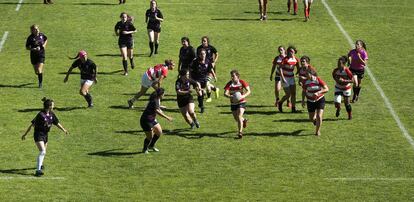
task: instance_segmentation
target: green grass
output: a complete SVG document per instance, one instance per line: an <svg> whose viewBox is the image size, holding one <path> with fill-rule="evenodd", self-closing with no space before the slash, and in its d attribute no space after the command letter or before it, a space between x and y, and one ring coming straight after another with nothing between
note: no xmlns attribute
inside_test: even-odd
<svg viewBox="0 0 414 202"><path fill-rule="evenodd" d="M364 79L361 101L353 105L354 120L348 122L343 114L339 119L334 116L332 71L339 56L346 54L351 48L319 0L313 4L310 22L304 24L301 1L298 16L287 15L285 0L269 0L269 21L258 22L257 1L237 0L226 1L212 0L167 0L158 2L165 17L161 35L160 54L149 59L144 14L149 5L148 1L128 1L126 5L116 5L117 0L58 1L53 5L44 6L40 0L25 0L19 12L15 11L17 1L0 2L0 35L9 30L9 35L0 54L0 93L1 97L0 114L1 155L0 172L0 195L3 201L27 201L40 200L69 201L137 201L152 200L175 201L288 201L412 201L414 188L414 149L405 139L368 75ZM202 35L208 35L219 52L217 85L222 88L229 79L229 71L235 68L240 70L242 78L251 84L252 94L248 101L247 116L250 121L243 140L235 140L236 126L230 113L227 99L221 97L207 104L206 114L198 115L202 127L194 131L181 131L188 127L177 110L174 89L176 70L166 80L167 99L162 103L168 107L167 113L175 119L171 122L158 118L166 133L157 144L162 152L140 155L144 135L139 126L139 118L146 103L145 99L136 102L137 110L126 110L126 101L139 87L141 75L146 68L168 58L177 59L181 36L189 36L193 46L198 46ZM330 6L345 29L354 40L363 39L368 46L370 68L408 132L414 134L414 109L411 102L414 95L411 76L414 72L410 65L414 61L413 36L414 7L409 0L328 1ZM277 45L295 44L300 56L307 54L331 90L326 96L328 103L326 107L321 138L314 137L313 125L307 121L306 108L299 114L277 113L274 107L273 82L268 80L272 60L276 53ZM47 169L43 178L26 178L33 175L37 150L31 137L23 142L19 139L42 105L40 99L44 96L54 98L57 108L56 112L62 123L71 133L65 137L55 126L49 134L50 142L45 161ZM86 49L99 68L99 83L92 88L96 106L92 109L85 109L86 103L79 94L79 74L72 74L67 84L63 83L64 74L72 62L65 56L73 56L81 49ZM122 68L113 28L123 10L135 16L135 24L139 31L135 36L136 69L127 77L112 72ZM37 81L31 66L28 52L24 47L30 24L38 23L49 39L46 59L43 91L35 88ZM333 178L346 178L355 180L337 180Z"/></svg>

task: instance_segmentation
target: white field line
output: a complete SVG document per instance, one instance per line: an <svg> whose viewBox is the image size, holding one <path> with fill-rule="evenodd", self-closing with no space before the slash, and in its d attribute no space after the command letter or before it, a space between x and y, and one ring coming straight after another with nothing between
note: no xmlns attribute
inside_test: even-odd
<svg viewBox="0 0 414 202"><path fill-rule="evenodd" d="M4 31L6 32L4 33L2 38L0 42L0 53L6 40L9 32L8 31Z"/></svg>
<svg viewBox="0 0 414 202"><path fill-rule="evenodd" d="M19 11L20 8L24 0L19 0L19 1L16 7L15 11Z"/></svg>
<svg viewBox="0 0 414 202"><path fill-rule="evenodd" d="M403 135L411 145L414 150L414 141L413 139L406 129L398 116L393 108L391 103L378 83L372 72L370 70L368 66L366 66L366 69L369 76L377 90L380 94L384 101L387 108L389 109L390 113L396 122L401 131L402 131ZM336 17L331 9L325 0L320 1L323 3L329 14L335 22L337 26L347 40L350 46L353 47L354 43L354 42L349 35L342 26L338 19Z"/></svg>
<svg viewBox="0 0 414 202"><path fill-rule="evenodd" d="M324 178L331 181L414 181L414 178Z"/></svg>
<svg viewBox="0 0 414 202"><path fill-rule="evenodd" d="M21 176L17 177L7 176L5 177L0 177L0 180L65 180L65 178L63 177L46 177L42 176L44 177L26 176L28 177Z"/></svg>

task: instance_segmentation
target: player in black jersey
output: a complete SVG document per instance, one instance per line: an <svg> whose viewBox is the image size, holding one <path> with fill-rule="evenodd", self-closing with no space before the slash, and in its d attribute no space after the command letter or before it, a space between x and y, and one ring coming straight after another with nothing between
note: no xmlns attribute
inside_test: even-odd
<svg viewBox="0 0 414 202"><path fill-rule="evenodd" d="M203 100L206 93L208 98L207 98L206 102L211 102L211 98L210 98L212 90L217 92L218 88L215 87L210 84L209 83L209 75L211 74L214 78L216 81L216 75L212 64L206 57L206 50L202 49L201 49L200 53L196 59L192 62L190 69L190 74L192 79L200 83L200 84L202 91L201 95L198 96L198 100L200 111L200 113L204 113L204 107Z"/></svg>
<svg viewBox="0 0 414 202"><path fill-rule="evenodd" d="M190 126L192 130L195 127L199 128L200 126L199 122L197 120L196 115L194 111L194 103L193 99L191 85L196 90L197 94L201 95L201 87L199 83L191 79L190 80L190 75L187 69L182 69L179 73L179 77L176 81L175 86L177 94L177 100L178 106L180 109L180 111L186 121Z"/></svg>
<svg viewBox="0 0 414 202"><path fill-rule="evenodd" d="M132 22L132 17L127 14L128 13L122 12L120 15L121 21L117 22L114 29L116 35L119 36L118 43L120 50L122 58L122 62L124 71L124 75L128 75L128 69L127 58L129 58L131 67L133 70L135 66L133 59L133 52L134 42L132 34L136 33L137 31Z"/></svg>
<svg viewBox="0 0 414 202"><path fill-rule="evenodd" d="M43 165L43 161L45 157L47 147L48 139L48 133L52 125L56 125L60 129L67 135L68 131L59 123L59 119L57 117L53 112L54 104L53 100L49 99L43 98L43 110L39 112L33 120L32 120L30 125L26 131L20 139L25 140L26 136L30 131L33 126L34 128L34 140L37 147L40 153L37 158L37 164L36 169L35 176L40 176L44 174L43 171L44 166Z"/></svg>
<svg viewBox="0 0 414 202"><path fill-rule="evenodd" d="M188 37L182 37L181 40L182 46L180 49L179 55L178 72L181 72L181 70L189 70L190 65L192 61L196 58L194 48L190 45L190 41Z"/></svg>
<svg viewBox="0 0 414 202"><path fill-rule="evenodd" d="M31 64L33 65L35 73L38 77L38 87L42 89L43 75L43 68L45 60L45 48L47 44L47 36L40 32L39 27L39 26L35 24L30 27L31 31L31 35L27 38L26 43L26 50L30 50L30 54Z"/></svg>
<svg viewBox="0 0 414 202"><path fill-rule="evenodd" d="M147 154L151 150L155 152L159 151L155 146L155 144L159 138L162 134L162 130L161 125L157 122L156 117L157 114L165 118L169 121L172 121L172 118L164 114L160 107L160 101L164 95L164 88L157 88L150 96L149 101L140 119L140 124L142 128L146 135L143 148L143 153Z"/></svg>
<svg viewBox="0 0 414 202"><path fill-rule="evenodd" d="M93 107L93 102L91 94L89 94L89 90L93 83L97 83L97 69L96 65L92 60L88 59L86 51L82 50L81 50L75 58L69 58L72 59L76 59L72 64L68 71L64 80L65 84L68 80L69 76L73 69L78 67L80 69L81 77L81 83L80 81L81 86L80 91L79 93L84 97L88 104L89 108Z"/></svg>
<svg viewBox="0 0 414 202"><path fill-rule="evenodd" d="M202 49L204 49L206 52L206 57L212 64L215 71L216 71L216 63L218 59L219 54L214 46L210 45L210 40L208 36L203 36L201 39L201 45L197 47L197 56L199 55Z"/></svg>
<svg viewBox="0 0 414 202"><path fill-rule="evenodd" d="M164 21L163 16L161 12L158 8L157 6L157 2L155 0L151 0L150 3L150 9L147 10L145 16L145 21L147 24L147 28L149 40L150 54L149 56L151 57L153 53L158 54L159 39L161 30L161 22L163 22ZM154 49L155 47L155 51L154 53Z"/></svg>

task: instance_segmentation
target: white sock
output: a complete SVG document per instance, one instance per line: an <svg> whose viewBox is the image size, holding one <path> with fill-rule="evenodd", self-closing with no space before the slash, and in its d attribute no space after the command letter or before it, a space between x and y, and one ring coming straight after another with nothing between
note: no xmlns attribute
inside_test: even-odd
<svg viewBox="0 0 414 202"><path fill-rule="evenodd" d="M41 151L38 156L37 159L37 170L41 170L41 166L43 165L43 161L46 153L46 151Z"/></svg>

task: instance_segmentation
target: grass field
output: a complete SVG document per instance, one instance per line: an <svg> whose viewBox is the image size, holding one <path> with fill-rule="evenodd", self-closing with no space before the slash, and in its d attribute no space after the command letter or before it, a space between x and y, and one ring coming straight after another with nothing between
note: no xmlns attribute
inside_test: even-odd
<svg viewBox="0 0 414 202"><path fill-rule="evenodd" d="M414 201L414 146L407 141L369 76L364 78L360 101L353 105L353 121L346 120L345 114L336 119L333 101L334 82L330 75L338 57L347 53L351 47L321 2L315 1L312 8L310 22L303 23L303 5L299 0L299 16L287 15L285 0L269 0L269 21L258 22L257 0L158 0L165 19L162 29L159 55L149 58L144 14L149 5L148 1L129 1L124 5L117 5L117 0L59 0L53 5L43 5L41 0L24 0L20 9L16 12L17 0L1 0L0 5L0 36L8 30L8 36L0 52L0 113L0 201L142 201L146 200L167 201ZM193 131L183 130L189 128L178 111L175 99L174 84L177 73L172 71L164 84L168 94L163 102L168 108L165 112L175 119L171 122L158 118L166 133L157 144L161 152L144 155L140 153L144 135L138 123L147 99L137 100L135 110L128 110L126 102L139 87L140 78L145 68L162 62L167 58L177 59L181 36L189 36L193 46L198 46L202 35L208 35L220 54L218 65L218 85L222 88L230 78L229 71L235 68L241 71L241 78L251 83L252 95L248 99L247 116L250 121L243 140L235 140L236 128L226 99L221 97L206 105L206 112L199 116L201 128ZM336 0L326 0L343 27L353 40L362 39L368 44L369 67L410 136L414 133L413 83L414 39L414 7L410 0ZM321 137L315 138L313 125L308 121L306 109L298 108L302 113L278 113L274 107L273 84L268 78L277 46L291 44L298 48L299 56L308 55L321 76L329 85L330 91L326 96L327 101ZM42 106L40 99L45 96L55 99L57 117L71 134L66 136L54 126L49 135L49 146L45 160L45 177L33 178L38 152L31 137L21 142L21 136ZM85 101L78 95L79 74L72 74L67 84L63 83L64 75L72 62L66 56L73 56L81 49L85 49L99 68L99 83L92 88L95 104L94 109L87 109ZM122 64L113 28L123 10L135 17L135 25L139 30L135 36L136 68L126 77L121 75ZM37 79L30 64L29 53L24 47L30 25L40 24L40 30L48 36L43 90L37 88Z"/></svg>

